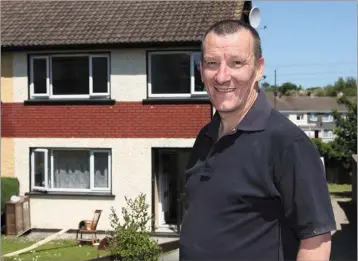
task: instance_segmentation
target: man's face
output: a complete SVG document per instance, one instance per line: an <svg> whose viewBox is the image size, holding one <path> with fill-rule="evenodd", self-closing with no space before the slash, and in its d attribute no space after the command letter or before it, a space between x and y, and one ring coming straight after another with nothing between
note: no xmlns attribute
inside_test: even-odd
<svg viewBox="0 0 358 261"><path fill-rule="evenodd" d="M240 107L245 105L248 96L255 87L255 83L261 79L263 72L263 66L264 62L263 58L258 59L255 64L255 58L253 50L253 38L248 30L242 30L236 33L223 36L219 36L213 33L208 34L203 44L203 60L200 67L202 80L204 83L209 97L216 110L220 112L231 112L235 111Z"/></svg>

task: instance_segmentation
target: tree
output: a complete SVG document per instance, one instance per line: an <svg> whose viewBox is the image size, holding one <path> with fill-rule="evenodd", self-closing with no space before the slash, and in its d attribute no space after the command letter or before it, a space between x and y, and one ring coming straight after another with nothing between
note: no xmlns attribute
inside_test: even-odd
<svg viewBox="0 0 358 261"><path fill-rule="evenodd" d="M261 85L262 88L266 89L270 87L270 84L269 83L265 81L266 82L262 82Z"/></svg>
<svg viewBox="0 0 358 261"><path fill-rule="evenodd" d="M283 94L281 95L285 95L289 93L289 91L297 91L298 89L297 85L294 84L290 82L286 82L282 84L279 88L279 91Z"/></svg>
<svg viewBox="0 0 358 261"><path fill-rule="evenodd" d="M345 115L343 115L336 110L333 110L333 115L335 122L336 127L334 130L336 137L334 141L334 145L338 151L342 152L342 158L344 162L343 162L346 168L351 168L352 160L352 154L357 154L357 105L356 101L352 101L344 96L338 99L339 104L344 104L348 109L348 113Z"/></svg>

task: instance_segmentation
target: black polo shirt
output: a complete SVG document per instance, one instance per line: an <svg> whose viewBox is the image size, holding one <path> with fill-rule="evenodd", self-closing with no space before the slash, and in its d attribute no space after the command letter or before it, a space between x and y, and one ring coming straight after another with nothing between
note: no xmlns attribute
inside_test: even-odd
<svg viewBox="0 0 358 261"><path fill-rule="evenodd" d="M218 114L214 115L212 121L201 130L195 142L186 172L186 182L185 189L187 206L182 222L180 238L180 260L296 260L299 240L332 231L336 229L335 221L325 176L325 172L318 152L305 133L288 119L270 106L263 91L259 91L259 95L251 109L237 127L229 134L217 141L220 119Z"/></svg>

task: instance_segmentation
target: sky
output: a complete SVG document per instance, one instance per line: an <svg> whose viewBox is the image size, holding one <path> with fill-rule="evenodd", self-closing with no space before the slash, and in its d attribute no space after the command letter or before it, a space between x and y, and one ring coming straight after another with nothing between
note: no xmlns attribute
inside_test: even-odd
<svg viewBox="0 0 358 261"><path fill-rule="evenodd" d="M265 81L274 85L274 72L276 68L276 80L278 85L287 82L292 82L304 88L331 85L340 77L357 77L357 1L253 1L253 6L257 6L260 10L261 21L258 30L262 43L263 55L265 59Z"/></svg>

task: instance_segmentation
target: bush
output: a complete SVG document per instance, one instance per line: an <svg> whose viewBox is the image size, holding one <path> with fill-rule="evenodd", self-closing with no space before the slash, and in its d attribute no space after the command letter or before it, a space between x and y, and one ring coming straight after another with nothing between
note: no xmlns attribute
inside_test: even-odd
<svg viewBox="0 0 358 261"><path fill-rule="evenodd" d="M113 257L117 260L127 261L132 260L136 260L157 261L161 253L161 247L151 238L148 226L152 220L152 218L148 213L149 204L146 204L146 196L142 193L133 200L125 197L125 199L127 206L122 208L122 215L124 222L120 225L120 220L113 207L111 208L110 221L114 232L109 242L109 249Z"/></svg>
<svg viewBox="0 0 358 261"><path fill-rule="evenodd" d="M11 196L15 195L18 196L19 194L19 182L17 178L7 177L1 177L1 215L3 215L5 211L5 202L9 200L10 200Z"/></svg>

